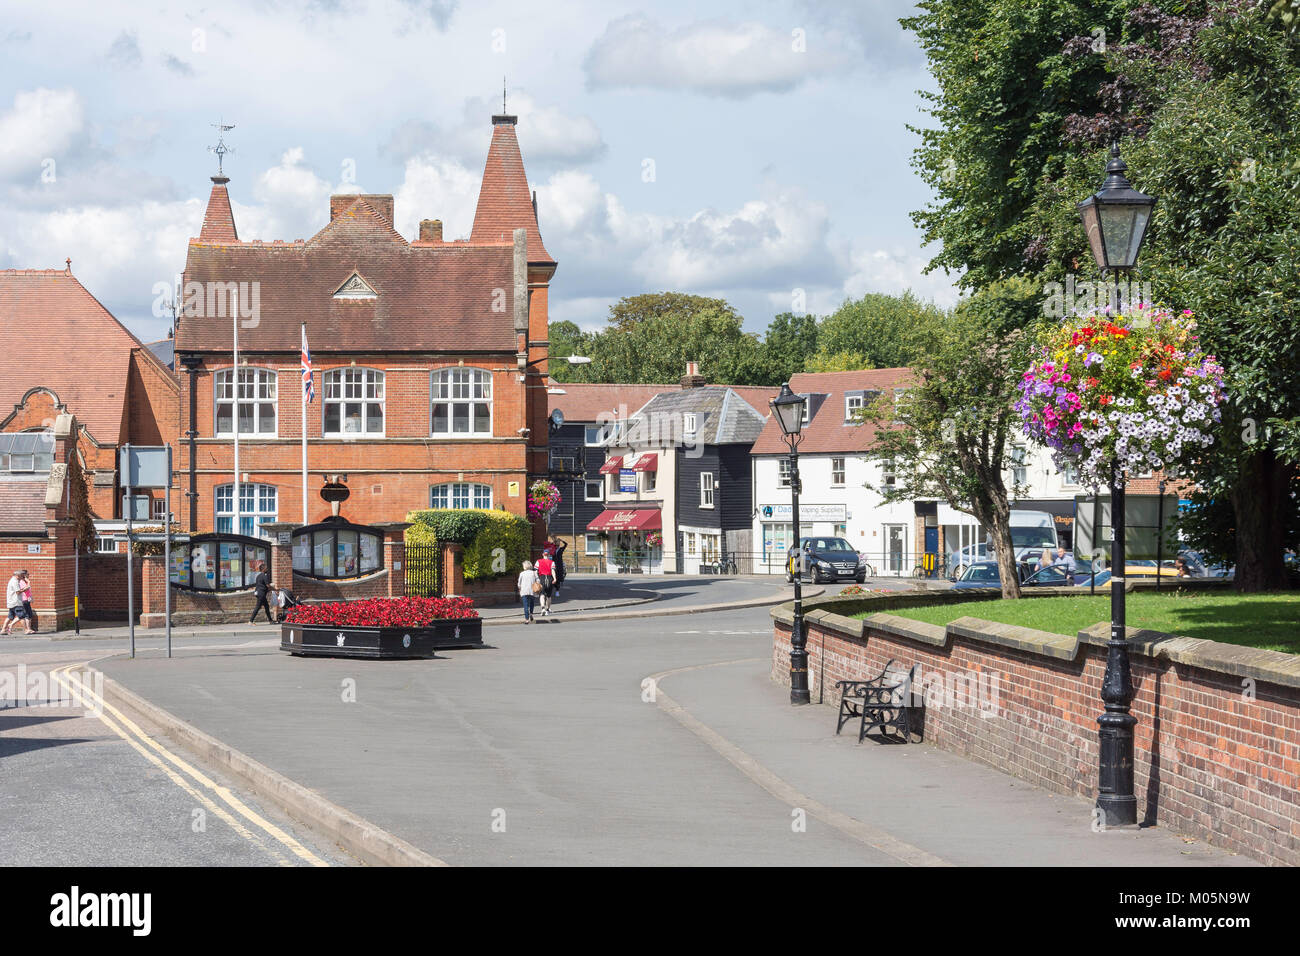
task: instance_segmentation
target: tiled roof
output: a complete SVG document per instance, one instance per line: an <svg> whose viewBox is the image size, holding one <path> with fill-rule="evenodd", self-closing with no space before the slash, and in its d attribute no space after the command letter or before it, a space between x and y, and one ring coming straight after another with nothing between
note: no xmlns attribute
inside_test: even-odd
<svg viewBox="0 0 1300 956"><path fill-rule="evenodd" d="M645 405L633 418L628 430L630 445L656 443L656 437L665 438L674 443L682 438L682 416L691 412L698 416L695 439L702 444L752 443L763 429L766 415L753 408L734 390L726 386L707 386L662 392Z"/></svg>
<svg viewBox="0 0 1300 956"><path fill-rule="evenodd" d="M7 416L33 387L50 389L77 419L100 442L117 443L122 436L129 367L133 350L162 367L142 343L123 326L66 270L0 270L0 328L4 328L4 353L10 357L0 378L0 420Z"/></svg>
<svg viewBox="0 0 1300 956"><path fill-rule="evenodd" d="M226 185L228 179L224 177L212 177L213 185L199 238L206 242L237 242L238 238L231 205Z"/></svg>
<svg viewBox="0 0 1300 956"><path fill-rule="evenodd" d="M630 417L659 393L681 391L680 384L615 384L593 383L562 383L550 380L547 385L564 390L564 395L549 395L549 410L560 409L568 422L596 422L599 418L614 419ZM768 402L780 392L778 388L763 386L728 386L749 405L764 416L769 414Z"/></svg>
<svg viewBox="0 0 1300 956"><path fill-rule="evenodd" d="M499 115L493 117L493 134L486 162L470 238L471 243L511 241L514 229L523 227L527 234L527 261L531 263L555 264L543 245L515 130L515 116Z"/></svg>
<svg viewBox="0 0 1300 956"><path fill-rule="evenodd" d="M44 534L47 514L45 506L46 481L0 481L0 534Z"/></svg>
<svg viewBox="0 0 1300 956"><path fill-rule="evenodd" d="M801 431L800 453L868 452L874 443L877 429L874 424L858 424L845 422L845 392L875 390L890 395L894 388L907 387L914 379L913 370L905 368L825 373L800 373L791 377L790 386L794 393L804 395L822 395L827 396ZM751 450L752 454L786 454L788 449L776 420L770 418Z"/></svg>
<svg viewBox="0 0 1300 956"><path fill-rule="evenodd" d="M260 313L256 324L241 322L239 347L250 350L298 350L301 322L306 321L309 342L314 352L447 350L515 352L517 339L513 326L513 247L509 241L500 244L474 243L409 244L364 198L357 198L307 242L208 243L200 239L190 241L185 272L185 283L258 283ZM176 332L175 351L226 351L232 346L232 319L191 316L187 310ZM374 298L334 298L335 292L356 272L377 293Z"/></svg>

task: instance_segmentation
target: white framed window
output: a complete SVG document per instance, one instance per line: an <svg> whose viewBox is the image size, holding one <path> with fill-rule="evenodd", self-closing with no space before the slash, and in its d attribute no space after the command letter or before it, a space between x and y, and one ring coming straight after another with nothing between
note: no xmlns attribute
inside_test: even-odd
<svg viewBox="0 0 1300 956"><path fill-rule="evenodd" d="M696 533L692 532L687 532L684 536L686 547L686 551L687 555L692 556L696 554Z"/></svg>
<svg viewBox="0 0 1300 956"><path fill-rule="evenodd" d="M902 420L897 416L898 409L907 391L907 388L894 388L894 403L895 413L894 424L902 424Z"/></svg>
<svg viewBox="0 0 1300 956"><path fill-rule="evenodd" d="M1013 445L1010 452L1012 480L1015 485L1023 485L1027 483L1027 472L1026 461L1027 451L1024 446Z"/></svg>
<svg viewBox="0 0 1300 956"><path fill-rule="evenodd" d="M152 500L152 518L159 521L165 521L167 514L166 502L165 498L156 498Z"/></svg>
<svg viewBox="0 0 1300 956"><path fill-rule="evenodd" d="M605 482L603 478L596 480L589 480L585 481L585 495L584 500L589 501L604 501Z"/></svg>
<svg viewBox="0 0 1300 956"><path fill-rule="evenodd" d="M238 371L237 398L235 369L218 370L214 375L215 433L219 436L233 436L236 417L240 435L275 436L277 428L277 375L272 369L241 367Z"/></svg>
<svg viewBox="0 0 1300 956"><path fill-rule="evenodd" d="M432 379L431 429L434 437L461 436L490 436L492 432L492 389L491 374L486 370L468 367L454 367L433 372Z"/></svg>
<svg viewBox="0 0 1300 956"><path fill-rule="evenodd" d="M887 487L894 487L897 481L897 477L894 459L884 459L881 464L882 474L882 482Z"/></svg>
<svg viewBox="0 0 1300 956"><path fill-rule="evenodd" d="M714 508L715 477L714 474L709 472L703 472L700 476L700 508Z"/></svg>
<svg viewBox="0 0 1300 956"><path fill-rule="evenodd" d="M584 443L586 447L599 447L603 446L610 426L602 425L589 425L584 427Z"/></svg>
<svg viewBox="0 0 1300 956"><path fill-rule="evenodd" d="M864 406L864 396L860 395L850 395L845 397L845 421L854 421L857 412L861 410Z"/></svg>
<svg viewBox="0 0 1300 956"><path fill-rule="evenodd" d="M584 536L584 553L588 555L599 555L603 553L603 541L597 534L588 534Z"/></svg>
<svg viewBox="0 0 1300 956"><path fill-rule="evenodd" d="M811 404L809 396L801 396L802 400L801 428L809 424L810 418L810 412Z"/></svg>
<svg viewBox="0 0 1300 956"><path fill-rule="evenodd" d="M656 490L657 479L657 475L656 471L645 471L641 473L642 479L642 492L650 492Z"/></svg>
<svg viewBox="0 0 1300 956"><path fill-rule="evenodd" d="M118 542L110 535L96 535L95 539L94 548L95 553L101 553L114 554L118 552Z"/></svg>
<svg viewBox="0 0 1300 956"><path fill-rule="evenodd" d="M1072 464L1066 464L1062 469L1061 474L1062 484L1065 486L1078 486L1078 474L1076 466Z"/></svg>
<svg viewBox="0 0 1300 956"><path fill-rule="evenodd" d="M791 463L789 459L785 457L778 459L778 483L779 487L786 488L790 487L791 479Z"/></svg>
<svg viewBox="0 0 1300 956"><path fill-rule="evenodd" d="M430 506L436 509L490 509L492 505L492 490L490 485L479 483L457 482L432 486L430 496Z"/></svg>
<svg viewBox="0 0 1300 956"><path fill-rule="evenodd" d="M834 525L834 535L841 538L847 538L847 523L838 523Z"/></svg>
<svg viewBox="0 0 1300 956"><path fill-rule="evenodd" d="M841 487L845 485L846 478L845 461L845 457L831 457L831 482L832 486Z"/></svg>
<svg viewBox="0 0 1300 956"><path fill-rule="evenodd" d="M382 436L384 432L385 402L385 376L382 371L366 368L351 367L329 370L324 375L325 389L323 435L361 435Z"/></svg>
<svg viewBox="0 0 1300 956"><path fill-rule="evenodd" d="M217 533L229 534L234 533L250 536L259 536L259 526L277 520L278 495L276 486L252 483L241 483L241 512L239 529L234 528L234 508L233 483L217 486L215 490L215 529Z"/></svg>
<svg viewBox="0 0 1300 956"><path fill-rule="evenodd" d="M698 429L698 417L696 413L685 413L683 416L683 433L685 438L689 439L694 437Z"/></svg>

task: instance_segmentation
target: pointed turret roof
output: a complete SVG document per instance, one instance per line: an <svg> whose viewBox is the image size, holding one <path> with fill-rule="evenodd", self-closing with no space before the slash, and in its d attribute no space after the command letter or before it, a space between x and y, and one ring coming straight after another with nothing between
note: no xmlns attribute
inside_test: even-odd
<svg viewBox="0 0 1300 956"><path fill-rule="evenodd" d="M555 261L543 245L515 130L517 119L514 115L499 114L492 117L493 132L471 234L471 242L494 242L509 241L515 228L525 228L527 235L527 259L529 263L554 265Z"/></svg>
<svg viewBox="0 0 1300 956"><path fill-rule="evenodd" d="M212 179L213 185L199 238L201 241L223 243L239 242L229 198L226 185L229 181L229 177L215 176Z"/></svg>

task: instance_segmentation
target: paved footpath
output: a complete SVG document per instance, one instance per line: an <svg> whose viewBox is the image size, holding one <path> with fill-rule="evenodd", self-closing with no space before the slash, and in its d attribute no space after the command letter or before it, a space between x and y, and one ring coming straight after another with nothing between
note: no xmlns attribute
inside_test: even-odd
<svg viewBox="0 0 1300 956"><path fill-rule="evenodd" d="M790 708L787 691L767 680L771 625L766 608L669 617L493 627L487 636L493 649L455 652L430 661L369 661L291 658L268 641L241 647L181 647L172 661L149 651L135 659L104 662L106 674L168 711L435 856L454 864L717 864L904 865L981 864L1219 866L1252 862L1161 829L1093 833L1088 801L1054 795L926 745L893 748L834 736L834 712L824 707ZM658 674L657 695L644 681Z"/></svg>

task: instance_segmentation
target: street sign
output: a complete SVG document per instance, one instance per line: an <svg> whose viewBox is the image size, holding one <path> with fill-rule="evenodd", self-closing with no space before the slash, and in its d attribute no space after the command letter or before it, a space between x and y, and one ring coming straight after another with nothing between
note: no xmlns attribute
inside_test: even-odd
<svg viewBox="0 0 1300 956"><path fill-rule="evenodd" d="M1161 559L1176 558L1179 548L1173 525L1178 513L1178 496L1165 496L1163 511L1164 535L1160 534L1160 496L1125 493L1125 560L1152 560L1157 558L1157 541L1161 543ZM1103 495L1094 501L1092 496L1080 495L1075 498L1076 510L1073 544L1075 561L1086 561L1106 555L1113 540L1111 500L1109 495ZM1096 514L1096 534L1094 534L1094 510Z"/></svg>
<svg viewBox="0 0 1300 956"><path fill-rule="evenodd" d="M120 482L123 487L135 489L150 488L166 488L171 484L168 448L164 446L142 446L126 445L119 450L119 460Z"/></svg>

